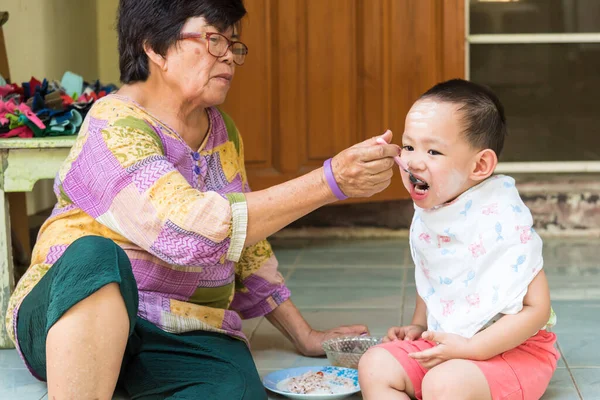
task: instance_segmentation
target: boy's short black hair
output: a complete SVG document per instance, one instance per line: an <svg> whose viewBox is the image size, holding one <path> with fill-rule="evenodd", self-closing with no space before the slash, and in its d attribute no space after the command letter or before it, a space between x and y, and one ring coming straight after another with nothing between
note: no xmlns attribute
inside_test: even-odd
<svg viewBox="0 0 600 400"><path fill-rule="evenodd" d="M121 81L126 84L147 80L149 73L148 58L143 48L146 42L157 53L164 56L169 48L178 40L182 27L189 18L196 17L204 17L209 24L222 31L232 27L239 28L240 20L247 14L242 0L120 0L117 24Z"/></svg>
<svg viewBox="0 0 600 400"><path fill-rule="evenodd" d="M463 79L452 79L436 85L423 94L420 99L431 99L458 104L463 117L464 133L471 146L478 149L492 149L499 158L502 151L507 130L504 108L499 99L489 88Z"/></svg>

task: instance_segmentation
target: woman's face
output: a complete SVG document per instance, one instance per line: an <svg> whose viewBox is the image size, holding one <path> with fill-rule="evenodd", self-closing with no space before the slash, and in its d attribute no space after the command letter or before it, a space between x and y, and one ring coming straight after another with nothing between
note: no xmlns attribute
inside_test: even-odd
<svg viewBox="0 0 600 400"><path fill-rule="evenodd" d="M207 39L191 38L179 41L169 49L166 55L166 68L163 68L163 76L169 87L177 92L185 99L204 107L208 107L221 104L225 101L235 70L231 49L223 57L216 57L210 54L207 47ZM237 40L238 38L233 28L220 33L215 27L208 25L203 17L196 17L188 20L183 27L181 33L207 33L214 32L222 34L230 40Z"/></svg>

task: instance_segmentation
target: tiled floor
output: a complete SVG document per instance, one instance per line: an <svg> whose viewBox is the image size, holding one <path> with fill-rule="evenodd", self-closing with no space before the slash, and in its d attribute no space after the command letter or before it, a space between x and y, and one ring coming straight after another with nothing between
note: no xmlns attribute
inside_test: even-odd
<svg viewBox="0 0 600 400"><path fill-rule="evenodd" d="M406 239L370 241L344 240L328 241L314 240L277 240L273 243L284 275L293 294L292 298L307 319L317 330L344 324L366 323L374 335L383 335L389 326L408 322L412 315L414 296L414 283ZM574 399L600 399L600 305L600 263L597 239L546 239L545 244L545 264L551 287L554 308L558 316L558 324L555 330L559 337L559 345L563 358L543 400ZM278 369L298 366L327 365L326 358L306 358L298 355L290 344L264 319L245 321L244 330L251 339L253 353L261 376ZM0 399L37 400L45 398L46 387L29 376L13 350L2 350L0 354ZM270 400L283 398L272 394ZM362 398L357 395L349 400ZM126 399L120 395L114 399Z"/></svg>

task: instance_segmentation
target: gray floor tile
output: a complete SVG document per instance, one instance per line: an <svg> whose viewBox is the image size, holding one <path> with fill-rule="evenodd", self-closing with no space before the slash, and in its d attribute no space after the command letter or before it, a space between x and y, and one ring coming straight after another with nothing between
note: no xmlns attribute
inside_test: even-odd
<svg viewBox="0 0 600 400"><path fill-rule="evenodd" d="M258 369L274 369L289 368L300 356L293 344L265 319L263 319L250 342L251 351Z"/></svg>
<svg viewBox="0 0 600 400"><path fill-rule="evenodd" d="M550 295L553 300L569 300L573 301L578 300L600 300L600 268L596 266L586 268L584 267L558 267L554 268L550 267L544 267L550 288Z"/></svg>
<svg viewBox="0 0 600 400"><path fill-rule="evenodd" d="M409 285L413 287L415 286L415 273L414 266L409 267L411 268L407 268L406 281L407 285Z"/></svg>
<svg viewBox="0 0 600 400"><path fill-rule="evenodd" d="M3 368L0 368L0 399L7 400L48 400L47 391L47 387L45 383L37 381L37 380L31 376L27 369L11 370L13 374L7 373L5 377L5 372ZM123 390L117 390L112 400L128 400L130 399ZM7 380L12 380L15 386L12 391L6 389L5 385L8 385Z"/></svg>
<svg viewBox="0 0 600 400"><path fill-rule="evenodd" d="M561 348L564 355L565 361L570 367L600 367L600 344L598 341L598 333L565 333L563 334L558 334L558 340Z"/></svg>
<svg viewBox="0 0 600 400"><path fill-rule="evenodd" d="M407 273L406 269L401 267L393 268L380 268L376 267L368 268L357 267L319 268L320 269L312 268L297 267L290 276L287 281L288 286L310 286L314 287L331 286L362 287L392 287L401 288L403 278Z"/></svg>
<svg viewBox="0 0 600 400"><path fill-rule="evenodd" d="M558 369L555 373L548 388L543 396L540 400L576 400L580 398L570 376L568 371L565 369Z"/></svg>
<svg viewBox="0 0 600 400"><path fill-rule="evenodd" d="M26 369L8 369L0 368L0 399L13 400L39 400L47 393L47 389L45 383L40 382L33 377Z"/></svg>
<svg viewBox="0 0 600 400"><path fill-rule="evenodd" d="M283 249L290 250L301 250L305 248L310 244L313 239L308 239L297 238L299 239L289 238L288 239L271 237L268 238L269 242L274 250L278 251Z"/></svg>
<svg viewBox="0 0 600 400"><path fill-rule="evenodd" d="M279 263L279 268L282 273L293 268L305 246L311 241L309 240L282 239L284 240L270 240L275 255Z"/></svg>
<svg viewBox="0 0 600 400"><path fill-rule="evenodd" d="M15 349L4 349L0 351L0 368L5 369L20 369L27 368L23 362Z"/></svg>
<svg viewBox="0 0 600 400"><path fill-rule="evenodd" d="M242 330L248 339L251 339L256 329L261 322L262 321L262 317L260 318L255 318L247 320L243 320L242 323Z"/></svg>
<svg viewBox="0 0 600 400"><path fill-rule="evenodd" d="M574 377L576 383L579 388L583 398L586 400L600 400L600 368L591 369L587 368L585 369L572 369L572 373Z"/></svg>
<svg viewBox="0 0 600 400"><path fill-rule="evenodd" d="M545 259L545 264L544 269L550 280L554 280L560 283L560 279L555 278L561 278L568 281L572 280L575 282L586 280L587 281L597 282L596 279L600 279L600 262L596 262L592 265L584 266L575 264L567 266L554 266Z"/></svg>
<svg viewBox="0 0 600 400"><path fill-rule="evenodd" d="M292 287L292 299L299 308L325 308L348 309L394 309L400 307L402 299L401 290L394 288L385 288L365 287L361 288L353 287Z"/></svg>
<svg viewBox="0 0 600 400"><path fill-rule="evenodd" d="M360 267L364 268L379 267L396 268L404 265L406 258L402 252L390 251L319 251L305 250L301 255L297 265L303 267L311 268L342 267Z"/></svg>
<svg viewBox="0 0 600 400"><path fill-rule="evenodd" d="M378 252L382 251L401 252L408 250L408 237L404 238L382 239L324 239L326 240L314 239L306 248L307 250L316 252L320 251L325 252L355 251L366 252L374 251Z"/></svg>
<svg viewBox="0 0 600 400"><path fill-rule="evenodd" d="M253 339L251 346L252 352L256 366L260 369L278 369L289 368L302 358L291 343L280 334L278 333L266 336L262 335Z"/></svg>
<svg viewBox="0 0 600 400"><path fill-rule="evenodd" d="M579 282L573 282L573 280L556 278L550 278L549 281L550 292L552 301L576 301L581 300L596 301L600 301L600 285L599 287L600 278L598 281L590 280L584 281L585 278L578 278Z"/></svg>
<svg viewBox="0 0 600 400"><path fill-rule="evenodd" d="M125 391L118 389L117 390L114 394L112 400L130 400L130 398L126 393ZM48 398L46 394L41 400L48 400Z"/></svg>
<svg viewBox="0 0 600 400"><path fill-rule="evenodd" d="M325 309L302 309L302 315L314 329L325 330L344 325L361 324L367 325L372 336L383 336L387 331L389 327L400 324L400 314L399 309L363 310ZM256 334L257 336L263 331L259 329ZM268 324L266 321L262 328Z"/></svg>
<svg viewBox="0 0 600 400"><path fill-rule="evenodd" d="M600 315L600 301L554 301L553 306L557 315L558 320L554 331L557 335L560 346L565 358L565 360L570 367L581 367L600 366L600 342L598 342L598 331L600 331L600 321L597 316Z"/></svg>
<svg viewBox="0 0 600 400"><path fill-rule="evenodd" d="M554 301L553 306L558 318L556 329L557 334L585 332L590 333L598 332L600 329L600 321L597 316L600 315L600 301Z"/></svg>
<svg viewBox="0 0 600 400"><path fill-rule="evenodd" d="M300 255L300 251L292 250L274 250L274 253L278 261L280 270L291 269L295 264L297 260L299 260Z"/></svg>

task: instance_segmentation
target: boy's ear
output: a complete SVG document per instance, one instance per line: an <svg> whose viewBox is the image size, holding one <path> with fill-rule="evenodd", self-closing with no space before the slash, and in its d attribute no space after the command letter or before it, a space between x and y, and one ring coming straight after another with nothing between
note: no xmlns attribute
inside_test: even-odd
<svg viewBox="0 0 600 400"><path fill-rule="evenodd" d="M498 159L496 154L493 150L489 149L485 149L476 154L474 167L471 173L470 179L477 181L481 181L489 177L494 171L498 163Z"/></svg>

